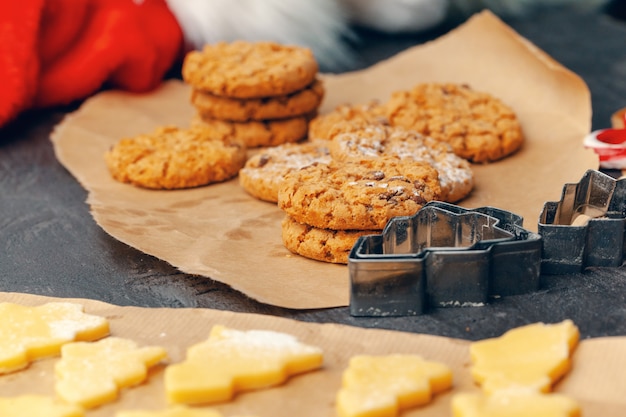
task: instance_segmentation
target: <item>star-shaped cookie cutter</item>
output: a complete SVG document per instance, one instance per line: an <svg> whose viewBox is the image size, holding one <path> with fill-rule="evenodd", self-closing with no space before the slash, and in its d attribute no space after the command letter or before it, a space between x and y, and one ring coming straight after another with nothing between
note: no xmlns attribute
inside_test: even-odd
<svg viewBox="0 0 626 417"><path fill-rule="evenodd" d="M597 170L588 170L578 183L569 183L564 185L560 202L546 202L539 217L538 230L543 239L542 265L541 270L543 274L557 274L576 273L593 266L612 267L620 266L623 262L625 254L626 208L626 179L617 180Z"/></svg>
<svg viewBox="0 0 626 417"><path fill-rule="evenodd" d="M354 316L393 316L422 314L430 306L444 307L485 305L491 296L506 296L538 290L541 261L541 236L522 228L523 219L511 212L491 207L468 209L444 202L430 202L414 215L395 217L390 220L381 234L363 236L358 239L349 255L348 264L351 283L350 314Z"/></svg>

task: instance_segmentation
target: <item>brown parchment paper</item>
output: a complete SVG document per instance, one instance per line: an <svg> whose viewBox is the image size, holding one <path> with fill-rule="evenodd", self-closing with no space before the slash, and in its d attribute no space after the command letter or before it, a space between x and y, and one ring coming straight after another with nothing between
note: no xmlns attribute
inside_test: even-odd
<svg viewBox="0 0 626 417"><path fill-rule="evenodd" d="M281 243L280 224L283 214L275 205L255 200L246 194L236 180L201 188L175 191L150 191L115 182L110 176L103 161L104 152L121 137L151 131L157 126L167 124L187 126L194 112L189 100L190 89L181 82L169 81L152 94L139 95L117 92L104 92L86 101L80 109L66 118L53 133L52 138L57 158L89 192L88 202L96 222L107 232L122 242L166 261L184 272L208 277L225 283L259 301L277 306L300 309L344 306L349 303L349 274L346 266L321 263L290 254ZM564 182L578 182L586 170L598 167L597 155L582 147L582 139L590 130L591 111L589 90L582 80L524 39L489 12L483 12L448 34L432 42L412 48L363 71L338 75L323 75L327 93L320 112L329 111L342 102L364 103L372 99L386 100L394 90L410 88L419 82L434 81L464 82L499 97L514 108L520 118L526 139L523 149L507 159L487 165L475 166L476 187L471 196L459 204L466 207L493 206L512 211L525 217L525 227L534 231L544 201L559 200Z"/></svg>
<svg viewBox="0 0 626 417"><path fill-rule="evenodd" d="M268 316L203 309L155 309L116 306L97 301L81 299L59 299L15 293L0 293L0 302L11 302L26 305L37 305L52 301L71 301L84 305L86 313L107 317L111 325L111 335L135 340L140 346L161 346L167 349L169 356L167 361L150 373L148 381L139 386L122 390L118 401L88 412L86 417L109 416L122 409L161 409L166 407L163 379L163 368L169 363L176 363L184 359L187 346L207 339L211 327L218 323L237 329L262 329L289 333L299 338L302 342L321 347L324 352L324 365L321 370L293 377L281 386L254 392L240 393L232 402L211 406L222 412L225 416L288 417L335 417L334 399L341 382L341 375L351 356L358 354L381 354L403 353L418 354L429 360L440 361L451 367L454 377L454 389L436 397L428 406L401 413L403 417L450 416L450 400L455 393L479 391L472 381L470 373L469 342L448 338L375 329L363 329L344 325L308 323ZM574 353L573 368L553 390L570 396L581 404L583 417L619 416L626 410L626 399L623 394L626 381L626 337L613 337L583 340ZM54 395L54 357L33 363L26 371L0 376L0 392L5 396L28 394Z"/></svg>

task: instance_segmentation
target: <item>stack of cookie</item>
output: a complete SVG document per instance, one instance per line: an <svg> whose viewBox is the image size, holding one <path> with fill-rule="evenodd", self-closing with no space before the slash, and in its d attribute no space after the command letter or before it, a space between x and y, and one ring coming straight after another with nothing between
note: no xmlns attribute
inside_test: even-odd
<svg viewBox="0 0 626 417"><path fill-rule="evenodd" d="M332 160L329 164L312 165L286 175L279 188L278 205L287 214L282 225L282 239L286 247L293 252L313 259L335 263L347 263L348 253L360 235L380 233L391 217L415 214L425 203L439 198L441 191L437 170L427 163L399 159L394 157L382 156L378 158L349 160L342 162Z"/></svg>
<svg viewBox="0 0 626 417"><path fill-rule="evenodd" d="M393 216L414 214L426 202L436 199L451 202L461 200L471 192L474 184L473 172L468 161L456 155L448 144L399 127L393 127L358 117L347 122L338 122L327 130L330 140L310 140L295 144L286 144L264 150L249 159L239 173L240 183L249 194L266 201L276 202L288 214L282 224L282 235L285 246L293 252L317 260L336 263L347 263L348 254L358 237L365 234L380 233L387 221ZM375 216L366 220L365 216Z"/></svg>
<svg viewBox="0 0 626 417"><path fill-rule="evenodd" d="M397 91L387 103L345 104L328 113L314 118L309 125L308 142L283 145L250 158L239 172L240 183L252 196L276 203L287 214L282 223L282 241L289 250L305 257L332 263L347 263L349 253L359 236L380 233L391 217L413 215L427 202L434 200L456 203L470 194L474 186L474 176L471 164L492 162L510 155L522 145L523 139L519 122L514 112L498 99L488 94L472 90L467 85L426 83L407 91Z"/></svg>
<svg viewBox="0 0 626 417"><path fill-rule="evenodd" d="M230 43L220 43L208 45L201 51L194 51L187 54L183 63L182 72L184 81L192 87L191 101L197 110L193 123L221 129L230 129L235 137L241 138L249 148L271 146L299 141L307 136L309 122L316 114L324 95L323 83L318 78L318 65L314 56L308 48L283 45L270 42L253 42L238 41Z"/></svg>

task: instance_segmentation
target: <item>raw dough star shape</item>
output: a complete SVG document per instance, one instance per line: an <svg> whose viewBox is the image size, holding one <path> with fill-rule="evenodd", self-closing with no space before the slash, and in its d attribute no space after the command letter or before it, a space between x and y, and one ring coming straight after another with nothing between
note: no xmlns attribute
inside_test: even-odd
<svg viewBox="0 0 626 417"><path fill-rule="evenodd" d="M471 372L474 380L481 384L484 392L490 394L502 389L519 388L531 389L540 392L549 392L553 384L569 370L571 365L571 354L579 340L579 330L570 319L560 323L554 324L537 323L512 329L499 337L475 342L470 345L470 353L473 364Z"/></svg>
<svg viewBox="0 0 626 417"><path fill-rule="evenodd" d="M87 341L99 339L109 334L109 325L106 319L98 316L85 314L81 305L67 302L53 302L34 307L10 303L0 303L0 374L8 373L27 367L31 361L44 357L57 356L60 352L62 345L76 340Z"/></svg>
<svg viewBox="0 0 626 417"><path fill-rule="evenodd" d="M463 393L455 395L452 400L453 417L576 417L580 416L580 408L577 402L563 395L555 394L546 394L529 391L503 390L492 395Z"/></svg>
<svg viewBox="0 0 626 417"><path fill-rule="evenodd" d="M83 417L84 413L82 408L75 405L65 404L58 401L51 397L35 395L24 395L17 397L5 398L0 398L0 416L21 417L35 417L39 416L54 417Z"/></svg>
<svg viewBox="0 0 626 417"><path fill-rule="evenodd" d="M145 380L148 374L148 368L155 365L167 356L167 352L162 347L147 347L139 348L135 342L126 339L110 337L100 341L91 343L83 342L70 343L62 347L62 357L55 365L56 382L55 389L58 396L69 403L80 405L85 408L91 408L115 400L121 388L137 385Z"/></svg>
<svg viewBox="0 0 626 417"><path fill-rule="evenodd" d="M322 349L301 343L293 336L279 332L259 330L242 331L230 329L223 326L214 326L207 340L192 346L188 349L186 361L168 366L165 371L165 388L170 403L210 403L230 400L236 392L266 388L284 383L290 376L310 371L321 367L323 360Z"/></svg>
<svg viewBox="0 0 626 417"><path fill-rule="evenodd" d="M427 361L416 355L399 355L375 356L359 355L351 358L348 369L344 371L342 387L337 394L337 412L340 417L392 417L398 415L399 411L428 403L433 395L449 389L452 384L452 370L442 363Z"/></svg>

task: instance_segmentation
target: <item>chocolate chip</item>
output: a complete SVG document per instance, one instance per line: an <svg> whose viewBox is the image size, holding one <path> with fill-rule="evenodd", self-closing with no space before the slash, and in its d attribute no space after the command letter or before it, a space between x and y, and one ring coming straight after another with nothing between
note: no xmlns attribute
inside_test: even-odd
<svg viewBox="0 0 626 417"><path fill-rule="evenodd" d="M393 195L393 194L389 192L379 193L378 198L381 200L389 200Z"/></svg>
<svg viewBox="0 0 626 417"><path fill-rule="evenodd" d="M414 186L416 190L421 191L425 190L426 186L425 183L419 180L415 180L413 183Z"/></svg>
<svg viewBox="0 0 626 417"><path fill-rule="evenodd" d="M421 205L423 205L427 203L426 199L420 194L414 194L409 198L412 200Z"/></svg>
<svg viewBox="0 0 626 417"><path fill-rule="evenodd" d="M260 156L258 163L258 167L262 167L266 165L271 159L270 155L264 154Z"/></svg>
<svg viewBox="0 0 626 417"><path fill-rule="evenodd" d="M398 200L394 197L402 196L403 195L405 191L402 187L399 187L379 194L379 199L395 202Z"/></svg>

